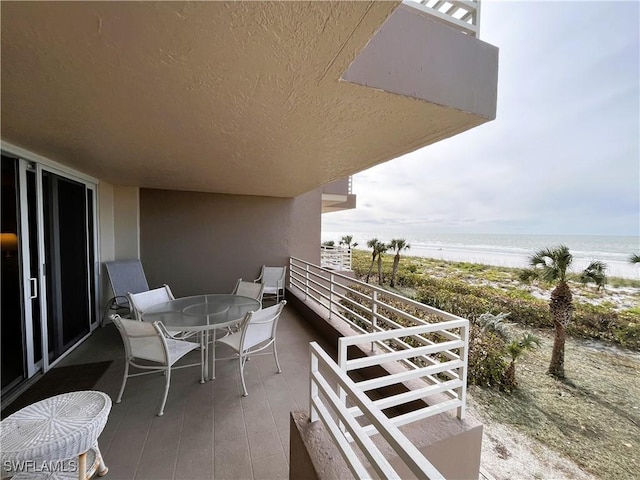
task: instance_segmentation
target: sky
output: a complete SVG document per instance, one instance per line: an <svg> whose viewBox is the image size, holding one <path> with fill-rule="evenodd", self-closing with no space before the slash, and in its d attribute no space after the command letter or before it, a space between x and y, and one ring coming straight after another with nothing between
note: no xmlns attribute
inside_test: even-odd
<svg viewBox="0 0 640 480"><path fill-rule="evenodd" d="M543 1L530 2L483 0L481 6L480 39L500 48L497 118L481 126L354 175L353 191L357 196L357 209L323 214L322 232L370 232L406 235L425 233L478 233L600 235L640 235L640 2L580 1L561 2Z"/></svg>

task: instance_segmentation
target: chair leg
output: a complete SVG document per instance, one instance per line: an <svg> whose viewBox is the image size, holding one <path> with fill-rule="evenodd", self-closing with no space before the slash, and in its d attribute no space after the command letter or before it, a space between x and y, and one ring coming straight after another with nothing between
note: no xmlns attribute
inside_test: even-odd
<svg viewBox="0 0 640 480"><path fill-rule="evenodd" d="M171 367L166 368L166 377L165 388L158 416L163 416L164 412L164 408L166 403L167 398L170 384L171 372Z"/></svg>
<svg viewBox="0 0 640 480"><path fill-rule="evenodd" d="M276 342L274 340L273 345L273 352L277 369L277 373L281 373L282 372L278 359L276 346Z"/></svg>
<svg viewBox="0 0 640 480"><path fill-rule="evenodd" d="M246 386L244 375L244 365L246 361L246 357L245 357L241 355L239 358L239 367L241 379L243 390L243 396L248 396L248 392Z"/></svg>
<svg viewBox="0 0 640 480"><path fill-rule="evenodd" d="M128 377L129 366L129 362L127 358L125 365L125 372L124 370L123 380L119 394L117 398L116 403L120 403L126 384Z"/></svg>
<svg viewBox="0 0 640 480"><path fill-rule="evenodd" d="M107 322L107 316L110 309L114 302L112 299L111 301L109 301L104 311L101 320L101 324L100 322L101 327L105 327Z"/></svg>
<svg viewBox="0 0 640 480"><path fill-rule="evenodd" d="M205 362L208 361L206 355L207 349L206 351L205 343L203 343L207 340L205 340L204 332L200 332L199 334L201 347L200 345L201 355L201 378L200 383L203 384L205 383Z"/></svg>

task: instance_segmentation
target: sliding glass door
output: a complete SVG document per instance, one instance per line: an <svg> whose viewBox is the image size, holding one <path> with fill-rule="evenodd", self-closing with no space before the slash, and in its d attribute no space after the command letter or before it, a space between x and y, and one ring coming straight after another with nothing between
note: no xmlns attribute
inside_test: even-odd
<svg viewBox="0 0 640 480"><path fill-rule="evenodd" d="M91 306L89 282L90 270L87 200L88 191L85 185L48 171L42 171L43 224L45 272L47 329L48 337L48 358L51 363L90 332L91 318Z"/></svg>
<svg viewBox="0 0 640 480"><path fill-rule="evenodd" d="M97 295L96 286L95 185L35 163L2 155L3 190L2 217L3 246L2 283L2 394L39 371L44 371L86 336L97 323L96 301Z"/></svg>

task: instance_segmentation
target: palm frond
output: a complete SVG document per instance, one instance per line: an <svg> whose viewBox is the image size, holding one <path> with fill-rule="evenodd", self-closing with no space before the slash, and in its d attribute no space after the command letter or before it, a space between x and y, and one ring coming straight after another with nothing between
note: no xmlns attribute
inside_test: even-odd
<svg viewBox="0 0 640 480"><path fill-rule="evenodd" d="M635 253L630 255L629 260L630 263L640 263L640 254L635 254Z"/></svg>
<svg viewBox="0 0 640 480"><path fill-rule="evenodd" d="M410 244L408 243L406 239L392 239L389 244L389 248L399 253L403 250L406 250L410 248Z"/></svg>
<svg viewBox="0 0 640 480"><path fill-rule="evenodd" d="M525 333L522 337L519 342L521 346L525 349L531 349L536 348L541 346L541 342L540 338L530 333Z"/></svg>
<svg viewBox="0 0 640 480"><path fill-rule="evenodd" d="M599 290L605 286L607 280L606 271L608 268L607 264L601 261L592 261L588 266L581 274L579 279L581 283L586 284L590 282L594 282Z"/></svg>
<svg viewBox="0 0 640 480"><path fill-rule="evenodd" d="M536 276L528 276L529 280L537 278L542 278L545 282L552 283L558 280L562 282L566 281L566 276L573 259L568 247L564 245L560 245L556 247L541 249L533 254L529 259L530 267L536 272Z"/></svg>
<svg viewBox="0 0 640 480"><path fill-rule="evenodd" d="M339 243L341 245L347 245L349 248L351 245L353 240L353 236L351 235L346 235L342 237Z"/></svg>
<svg viewBox="0 0 640 480"><path fill-rule="evenodd" d="M529 269L524 269L519 272L518 276L520 281L527 283L529 283L538 278L539 278L538 273L535 269L531 268Z"/></svg>
<svg viewBox="0 0 640 480"><path fill-rule="evenodd" d="M489 312L487 312L478 316L475 322L484 330L488 330L497 334L506 340L510 337L509 324L504 320L511 314L502 312L496 315Z"/></svg>

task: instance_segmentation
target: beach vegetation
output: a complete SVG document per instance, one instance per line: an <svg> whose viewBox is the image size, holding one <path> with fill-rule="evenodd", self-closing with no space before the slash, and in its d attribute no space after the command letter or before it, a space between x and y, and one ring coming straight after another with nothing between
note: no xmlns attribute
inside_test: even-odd
<svg viewBox="0 0 640 480"><path fill-rule="evenodd" d="M395 252L395 253L390 281L390 287L395 287L395 280L397 273L399 265L400 259L400 253L404 250L410 249L410 244L404 239L392 239L389 244L389 248Z"/></svg>
<svg viewBox="0 0 640 480"><path fill-rule="evenodd" d="M484 329L475 322L471 322L469 338L469 348L467 366L467 380L470 385L495 388L499 390L506 390L504 383L504 375L508 365L504 357L505 340L498 334L490 330Z"/></svg>
<svg viewBox="0 0 640 480"><path fill-rule="evenodd" d="M610 277L605 292L583 286L576 275L567 275L573 295L573 319L567 330L566 366L568 378L562 381L546 374L554 337L554 324L549 311L548 293L535 285L523 284L518 279L519 269L495 266L484 266L475 270L464 263L404 255L398 270L395 291L415 300L421 295L435 299L435 303L448 304L462 317L470 320L468 374L470 410L487 424L499 423L515 429L576 462L580 467L600 478L635 478L640 470L640 457L636 454L640 441L640 420L637 403L640 393L637 380L640 369L640 280ZM511 312L503 320L512 338L517 339L530 332L541 338L541 347L528 350L517 358L517 388L508 388L503 379L510 362L504 347L509 342L490 328L483 328L478 319L488 312L497 317L502 312ZM370 261L367 250L354 250L353 269L357 277L364 278ZM383 258L383 267L388 274L392 268L391 258ZM449 287L464 294L448 295Z"/></svg>
<svg viewBox="0 0 640 480"><path fill-rule="evenodd" d="M532 285L524 284L518 280L519 269L487 265L484 271L473 276L463 275L460 268L468 264L421 257L405 257L398 270L394 291L413 299L471 320L486 312L497 314L506 311L510 312L509 321L527 328L552 329L554 325L544 291ZM640 315L631 308L640 304L640 280L614 278L608 278L608 291L598 292L591 287L587 289L572 278L568 280L575 295L573 319L567 331L570 336L606 341L636 350L640 349ZM355 249L353 255L352 267L357 278L365 278L371 262L366 251ZM383 258L383 275L389 275L393 266L390 258ZM625 309L618 304L612 306L614 298L623 298L631 305ZM599 304L594 304L590 296L595 296ZM621 282L625 286L623 291L618 289Z"/></svg>
<svg viewBox="0 0 640 480"><path fill-rule="evenodd" d="M592 282L596 285L598 291L605 288L607 280L606 272L607 266L604 262L595 260L597 261L592 261L584 271L580 273L579 279L580 283L584 285L588 284Z"/></svg>
<svg viewBox="0 0 640 480"><path fill-rule="evenodd" d="M525 333L518 339L513 340L506 345L505 350L510 359L510 363L505 372L505 383L513 388L517 386L518 384L516 377L516 361L525 351L540 347L541 343L540 339L536 336L530 333Z"/></svg>
<svg viewBox="0 0 640 480"><path fill-rule="evenodd" d="M378 284L382 287L384 281L383 274L383 256L387 251L389 249L389 245L382 242L380 242L376 245L377 251L377 255L378 277Z"/></svg>
<svg viewBox="0 0 640 480"><path fill-rule="evenodd" d="M349 249L354 249L358 244L357 242L353 242L353 236L351 235L344 235L346 236L342 236L339 242L339 245L344 246L345 246Z"/></svg>
<svg viewBox="0 0 640 480"><path fill-rule="evenodd" d="M502 312L495 314L487 312L480 315L471 322L471 329L468 362L468 380L470 384L479 386L496 388L503 391L510 392L514 390L518 384L516 377L516 364L519 357L526 351L540 346L540 339L531 333L522 333L519 338L513 338L512 329L512 324L506 322L506 318L511 314Z"/></svg>
<svg viewBox="0 0 640 480"><path fill-rule="evenodd" d="M640 263L640 254L638 254L634 253L630 255L629 260L630 263Z"/></svg>
<svg viewBox="0 0 640 480"><path fill-rule="evenodd" d="M566 331L572 319L574 310L572 293L567 280L567 275L574 258L566 245L560 245L556 247L543 249L536 252L529 258L530 268L522 270L519 277L521 281L528 282L539 280L547 284L554 284L550 299L549 306L555 329L554 344L548 370L548 373L558 378L565 378L564 365ZM606 282L606 265L602 262L594 261L580 274L580 281L585 284L591 281L595 282L599 290Z"/></svg>
<svg viewBox="0 0 640 480"><path fill-rule="evenodd" d="M323 246L328 247L333 247L335 246L335 242L333 240L329 240L322 243Z"/></svg>
<svg viewBox="0 0 640 480"><path fill-rule="evenodd" d="M376 237L367 241L367 247L372 249L371 265L370 263L369 269L366 275L366 283L369 283L370 276L373 270L374 265L378 254L380 242Z"/></svg>

